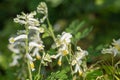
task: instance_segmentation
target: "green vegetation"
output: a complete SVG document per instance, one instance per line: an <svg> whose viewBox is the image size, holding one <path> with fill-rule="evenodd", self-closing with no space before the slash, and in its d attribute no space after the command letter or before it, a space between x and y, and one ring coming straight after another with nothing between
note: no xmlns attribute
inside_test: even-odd
<svg viewBox="0 0 120 80"><path fill-rule="evenodd" d="M20 23L19 22L19 21L12 20L16 17L17 14L22 15L21 12L27 13L32 15L35 17L35 21L33 20L36 24L32 23L33 26L39 26L41 40L43 41L42 48L44 48L44 51L39 51L39 54L42 54L41 57L43 59L43 63L42 60L37 60L34 62L35 68L36 70L32 72L32 71L29 70L29 74L32 73L32 78L36 80L39 79L44 80L70 80L74 79L75 80L79 79L88 80L119 80L120 76L120 67L119 69L120 61L120 54L119 56L120 48L120 41L119 43L120 33L120 0L1 0L0 3L0 23L1 21L0 28L0 80L11 80L15 79L19 80L30 79L28 75L29 62L25 57L18 61L20 65L10 67L10 64L13 60L13 58L16 54L8 49L9 45L9 39L25 33L25 34L30 36L34 38L36 33L30 29L30 31L25 27L24 26L23 28L24 24L20 25L15 23ZM70 74L72 73L71 67L72 67L73 71L75 67L75 64L70 66L70 62L74 61L75 60L71 57L75 57L76 51L81 51L82 53L81 49L77 49L77 46L80 46L84 52L85 49L88 53L88 55L84 55L84 57L82 60L82 65L79 66L83 69L86 67L84 73L85 74L81 73L81 77L79 73ZM70 43L68 41L66 45L68 46L69 56L67 52L67 55L62 57L62 63L59 63L59 59L60 55L57 59L55 56L50 57L49 55L57 55L58 51L60 47L59 45L63 46L63 43L59 44L59 43L59 39L65 34L69 35ZM45 13L38 12L36 8L39 4L39 3L43 1L47 4L48 12L49 13L43 12ZM16 47L20 49L20 50L22 54L22 57L28 55L23 55L24 51L29 52L26 47L30 47L28 46L24 47L22 46ZM26 41L26 45L28 45L30 41L35 40L33 39L29 38L24 41ZM37 17L40 22L40 25L38 24L37 23ZM56 48L53 43L58 44L58 47ZM30 23L27 23L27 25L25 23L25 26L31 25ZM36 16L33 11L37 11ZM40 19L44 20L41 23ZM20 30L26 30L26 33L23 31ZM39 66L41 67L40 71L37 70L39 70ZM106 53L110 53L111 54L106 54ZM49 66L44 66L44 65L48 65ZM47 59L46 61L46 57L47 55ZM41 75L37 75L40 74L41 72ZM70 44L69 46L68 43ZM27 66L28 63L28 67Z"/></svg>

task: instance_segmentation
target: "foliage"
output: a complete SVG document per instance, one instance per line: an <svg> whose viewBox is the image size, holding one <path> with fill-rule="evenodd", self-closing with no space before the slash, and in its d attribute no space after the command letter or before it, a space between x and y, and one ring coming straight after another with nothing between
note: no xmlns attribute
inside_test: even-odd
<svg viewBox="0 0 120 80"><path fill-rule="evenodd" d="M84 79L89 80L108 80L106 79L112 80L114 79L119 80L120 76L120 72L119 65L120 67L119 56L119 48L114 45L112 45L114 42L111 45L112 39L114 38L116 39L120 37L120 31L119 33L120 26L119 21L120 14L119 16L120 11L119 0L90 0L92 1L86 0L74 0L76 1L68 0L41 0L46 2L48 6L49 18L49 20L45 20L44 24L41 24L40 27L44 28L44 33L41 33L40 35L45 47L45 53L47 53L51 55L57 55L59 49L54 47L54 43L56 42L57 35L63 35L60 33L64 31L71 34L73 38L71 40L71 45L68 46L72 48L68 50L72 49L71 53L72 55L63 56L62 61L62 66L58 66L58 63L59 59L57 60L52 58L52 62L48 62L48 66L47 67L41 66L41 75L38 75L37 72L39 66L40 61L35 61L35 67L37 70L34 72L32 72L33 77L31 78L36 79L37 79L41 78L49 80L58 80L56 79L65 80L71 80L72 78L78 80ZM16 0L1 0L0 7L1 12L0 15L2 15L0 18L0 23L1 21L0 28L0 44L1 42L0 49L0 80L11 80L15 79L20 80L22 75L25 79L29 77L28 76L26 61L25 57L21 60L18 60L20 64L24 62L24 64L15 66L16 67L9 67L9 63L13 61L12 57L15 56L9 49L8 51L8 38L12 36L16 36L22 33L19 31L24 29L23 25L14 24L13 21L13 17L14 17L19 13L23 11L26 13L30 13L30 12L35 10L39 2L39 0L34 0L36 1L30 0L20 0L22 1ZM77 48L78 44L81 48L86 49L89 53L83 61L85 61L87 65L87 68L81 76L80 77L78 73L72 75L71 67L69 67L72 61L71 57L76 54ZM117 48L118 52L114 53L114 52L107 55L105 52L105 54L101 54L101 50L106 48L107 46L107 50L112 50ZM39 14L35 16L35 18L37 17L41 18L44 16L43 14L39 15ZM76 65L72 66L73 72L75 67L75 66ZM83 62L81 68L84 69ZM40 51L41 56L43 56L42 52ZM118 56L111 57L113 56L113 54ZM56 24L58 29L56 31ZM95 27L91 27L92 24ZM17 31L17 35L15 35L16 33ZM68 68L66 71L66 67ZM33 32L30 33L34 33L34 30ZM112 48L110 47L109 46L112 46ZM46 60L45 63L47 62Z"/></svg>

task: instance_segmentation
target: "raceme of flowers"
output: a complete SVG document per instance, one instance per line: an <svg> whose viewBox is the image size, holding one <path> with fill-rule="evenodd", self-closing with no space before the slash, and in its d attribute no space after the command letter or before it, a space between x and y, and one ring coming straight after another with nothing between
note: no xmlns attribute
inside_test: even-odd
<svg viewBox="0 0 120 80"><path fill-rule="evenodd" d="M77 51L76 51L74 56L72 60L72 64L71 62L72 66L75 66L73 74L78 72L80 76L81 76L84 71L85 73L85 70L83 66L82 67L83 63L82 65L83 61L88 54L88 52L84 50L83 50L79 47L77 47Z"/></svg>
<svg viewBox="0 0 120 80"><path fill-rule="evenodd" d="M44 47L45 47L43 44L43 40L42 42L40 34L43 33L44 33L44 28L42 28L40 24L43 24L38 20L39 19L34 17L38 14L36 13L39 12L37 13L46 12L44 9L44 7L47 11L47 7L46 4L42 2L42 4L41 2L37 8L37 11L35 11L25 14L23 11L21 15L17 15L17 16L18 17L14 18L14 22L18 23L25 26L25 30L21 30L22 33L14 37L12 37L9 39L10 45L9 43L8 47L14 54L13 58L13 62L9 64L11 65L9 66L14 66L19 64L18 61L20 59L25 56L26 56L27 60L29 60L29 63L32 71L36 70L35 69L34 62L36 59L40 60L41 58L40 51L42 52L44 51ZM28 46L28 53L26 53L25 48L26 50L26 45ZM28 41L28 44L26 44L26 40ZM45 15L46 17L47 13ZM43 18L45 19L47 18ZM23 53L25 54L22 54Z"/></svg>
<svg viewBox="0 0 120 80"><path fill-rule="evenodd" d="M108 53L114 55L115 56L120 53L120 39L116 40L113 40L112 45L110 45L110 47L106 49L103 49L102 52L104 54Z"/></svg>
<svg viewBox="0 0 120 80"><path fill-rule="evenodd" d="M48 66L48 63L52 62L52 59L58 59L58 62L57 62L59 66L62 66L62 58L64 58L69 55L71 55L72 60L70 60L71 64L70 64L74 69L73 74L78 73L80 74L78 75L82 75L83 72L85 72L85 70L83 66L83 63L85 58L88 54L88 52L84 50L83 50L79 47L77 47L77 51L75 51L72 55L70 48L71 50L71 42L72 37L73 37L71 33L67 32L62 32L62 34L61 35L57 35L55 43L57 49L57 53L55 53L51 55L45 51L45 48L44 41L42 41L41 36L42 33L43 35L45 31L43 27L41 26L44 22L47 19L48 15L47 5L43 2L42 2L38 5L37 10L38 11L34 11L30 13L25 14L23 11L21 15L17 15L17 16L18 17L14 18L14 22L18 23L24 26L25 26L25 28L24 30L20 30L20 33L17 35L13 37L9 38L9 43L8 47L13 53L13 57L12 55L13 60L10 64L10 66L20 65L19 62L20 59L24 59L28 61L30 66L30 68L33 72L36 69L34 63L36 60L40 60L42 65L44 66ZM35 18L37 14L42 14L44 15L41 19ZM114 41L115 48L118 48L117 43L120 43L116 41Z"/></svg>

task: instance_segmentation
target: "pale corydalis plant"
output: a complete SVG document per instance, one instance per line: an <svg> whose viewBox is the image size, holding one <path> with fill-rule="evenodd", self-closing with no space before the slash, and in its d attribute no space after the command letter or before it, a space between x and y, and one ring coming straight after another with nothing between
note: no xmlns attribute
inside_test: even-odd
<svg viewBox="0 0 120 80"><path fill-rule="evenodd" d="M43 23L48 16L48 12L47 5L43 2L42 2L38 5L37 10L37 12L43 14L44 15L43 18L40 19L40 22Z"/></svg>
<svg viewBox="0 0 120 80"><path fill-rule="evenodd" d="M118 54L120 53L120 39L116 40L113 40L112 45L110 45L110 47L105 49L105 47L102 51L103 55L104 54L108 53L114 55L114 57Z"/></svg>
<svg viewBox="0 0 120 80"><path fill-rule="evenodd" d="M25 58L27 61L29 72L30 80L32 80L32 75L30 70L30 68L33 72L35 69L34 61L37 59L40 60L41 58L41 56L39 52L41 51L42 52L44 51L44 47L45 47L43 44L43 40L42 42L40 34L43 33L44 33L44 28L41 27L42 23L38 20L39 19L34 17L37 15L37 12L40 13L42 12L40 11L46 12L46 10L40 10L40 8L44 8L42 7L46 4L43 1L41 5L41 2L37 8L37 11L33 11L33 12L25 14L23 11L21 15L17 15L17 16L18 17L14 18L14 22L18 23L24 26L25 28L26 29L22 31L22 30L20 31L25 33L20 34L15 37L11 37L9 40L10 44L9 43L8 47L14 54L13 58L13 62L9 64L11 65L9 66L14 66L19 64L18 59L20 59ZM18 48L20 47L18 46L22 46L22 48ZM45 8L46 7L47 9L47 6L44 7ZM47 13L44 14L47 15ZM44 20L46 19L45 17ZM22 52L21 50L22 49Z"/></svg>
<svg viewBox="0 0 120 80"><path fill-rule="evenodd" d="M26 28L29 30L25 32L28 32L28 34L23 33L25 34L23 34L17 35L16 37L12 37L9 39L9 43L10 41L11 45L15 46L17 43L20 43L24 44L24 49L26 44L25 43L26 38L28 41L28 46L27 44L28 48L31 47L29 48L31 49L28 49L28 53L25 53L28 55L29 53L29 56L31 56L30 53L32 49L33 47L34 49L34 47L39 49L40 51L42 47L42 50L44 46L43 43L40 38L39 34L44 32L44 29L43 28L39 28L39 24L40 26L38 19L35 19L34 17L36 14L35 10L33 14L33 12L29 14L22 13L22 15L18 15L17 18L14 19L14 21L20 24L25 25L25 29ZM29 35L30 32L31 33L32 32L36 32L33 34L38 36L33 36ZM31 61L33 60L27 59L30 60L30 65L31 63ZM12 51L14 50L16 49L12 49ZM35 55L36 50L34 53ZM38 53L37 56L39 55ZM35 39L36 37L36 41ZM20 45L22 44L18 44ZM32 64L33 66L33 63Z"/></svg>
<svg viewBox="0 0 120 80"><path fill-rule="evenodd" d="M71 53L71 45L72 40L71 40L73 37L71 33L63 31L61 35L57 35L57 38L55 35L53 31L50 23L48 19L48 12L47 5L43 2L41 2L38 6L36 11L34 11L30 13L25 14L23 11L21 15L17 15L17 16L18 17L14 18L14 22L18 23L24 26L25 29L20 31L20 33L14 37L12 37L9 39L10 45L9 43L8 47L14 54L13 58L13 62L9 64L11 65L10 66L20 65L18 60L22 59L24 63L27 63L29 75L29 79L32 80L32 72L30 71L38 71L38 75L34 78L38 80L40 79L39 75L41 76L40 72L41 70L41 66L48 66L48 63L52 62L52 60L53 58L58 60L58 65L61 66L62 66L62 58L66 58L68 59L68 64L69 62L70 66L74 68L74 71L71 73L74 74L79 73L80 75L86 71L86 68L84 68L84 61L87 62L84 60L85 58L87 54L88 56L88 52L84 50L83 50L79 47L77 47L77 52L76 50L74 54ZM41 35L42 34L46 33L44 32L47 31L51 37L52 37L54 41L55 47L57 50L57 54L54 54L54 53L51 55L45 51L45 47L44 43L41 38L42 38ZM37 60L39 60L40 64L38 70L36 70L36 65L35 67L34 62ZM44 24L45 20L47 20L48 28L43 27L42 25ZM37 14L42 14L43 16L43 17L39 19L37 18L36 17ZM66 57L70 56L70 58L68 58Z"/></svg>
<svg viewBox="0 0 120 80"><path fill-rule="evenodd" d="M56 46L58 49L58 50L57 54L52 56L52 57L56 59L57 58L59 58L58 63L58 64L60 67L62 63L61 60L62 62L62 57L67 55L68 54L69 54L68 46L71 44L71 40L72 36L70 33L63 32L62 35L58 35L58 37L56 41Z"/></svg>
<svg viewBox="0 0 120 80"><path fill-rule="evenodd" d="M71 65L75 67L74 68L73 74L76 74L78 72L81 77L84 73L85 71L86 73L86 69L87 70L85 66L87 65L85 64L83 64L85 59L88 54L89 53L85 50L82 50L78 45L77 50L73 56L72 59ZM85 62L86 62L86 61L85 60Z"/></svg>

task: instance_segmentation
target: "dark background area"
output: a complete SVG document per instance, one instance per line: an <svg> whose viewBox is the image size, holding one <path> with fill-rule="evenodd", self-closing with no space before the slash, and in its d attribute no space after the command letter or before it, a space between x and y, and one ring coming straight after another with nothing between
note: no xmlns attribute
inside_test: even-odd
<svg viewBox="0 0 120 80"><path fill-rule="evenodd" d="M9 78L13 76L10 71L12 70L10 68L9 70L8 64L11 59L11 53L7 48L8 43L8 39L11 35L15 34L16 31L23 28L20 25L16 24L13 22L13 18L17 16L16 15L21 13L22 12L28 13L36 9L36 8L39 3L39 2L44 1L46 2L48 6L49 18L51 22L52 26L53 25L59 24L62 29L63 30L68 27L69 24L73 21L77 19L81 20L79 21L85 20L86 22L87 27L93 26L93 29L88 36L80 41L78 44L87 49L90 50L90 53L95 55L98 53L99 55L99 51L103 45L107 44L111 44L109 43L112 42L112 39L119 39L120 37L120 0L1 0L0 3L0 78L3 79L5 77ZM92 53L93 50L96 50L96 52Z"/></svg>

